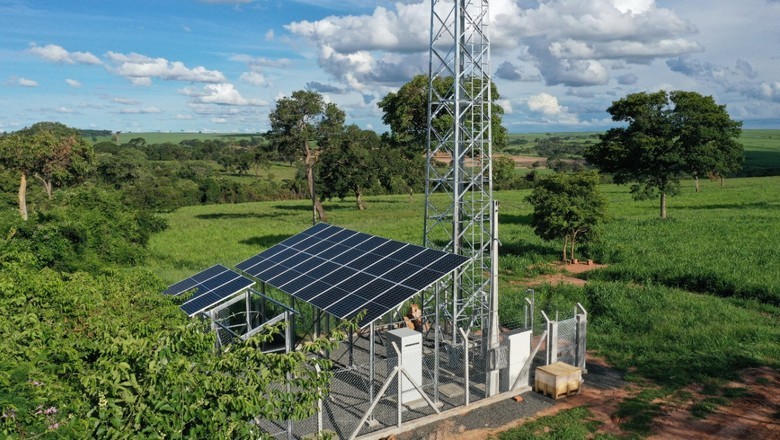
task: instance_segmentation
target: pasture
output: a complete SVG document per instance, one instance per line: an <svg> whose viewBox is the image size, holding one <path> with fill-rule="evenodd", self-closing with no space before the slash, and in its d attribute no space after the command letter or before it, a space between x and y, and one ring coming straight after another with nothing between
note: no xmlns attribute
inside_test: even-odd
<svg viewBox="0 0 780 440"><path fill-rule="evenodd" d="M620 404L621 428L640 437L652 433L652 422L661 405L684 396L705 415L740 395L731 388L745 369L759 367L780 368L780 250L780 177L727 179L723 188L716 182L702 181L702 192L694 193L692 181L684 182L682 194L669 199L669 220L657 219L657 200L634 202L625 187L604 184L600 188L608 200L608 220L603 228L601 241L581 250L579 257L589 256L609 267L588 274L586 287L547 284L536 289L538 308L567 317L574 302L581 302L589 311L588 346L592 353L603 357L643 391ZM243 204L185 207L166 215L172 227L152 237L149 269L171 284L215 263L233 265L310 226L310 205L305 201L281 201ZM530 225L530 208L524 199L530 191L508 191L495 194L500 203L500 311L502 323L521 321L526 286L533 276L550 271L549 263L559 258L559 243L545 242L535 236ZM368 211L357 211L352 200L324 203L332 224L419 244L422 240L423 195L418 195L367 197ZM575 412L575 416L588 421L587 412ZM690 394L692 387L709 392Z"/></svg>

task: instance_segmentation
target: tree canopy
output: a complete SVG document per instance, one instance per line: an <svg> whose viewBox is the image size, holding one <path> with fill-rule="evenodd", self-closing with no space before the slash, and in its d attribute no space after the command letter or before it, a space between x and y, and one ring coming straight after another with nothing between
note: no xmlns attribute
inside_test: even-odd
<svg viewBox="0 0 780 440"><path fill-rule="evenodd" d="M27 207L27 179L34 176L42 182L49 198L51 198L54 186L76 181L84 178L94 163L94 153L92 149L75 130L60 123L52 122L40 122L14 133L0 137L0 166L19 174L20 181L18 195L19 211L22 218L26 220L28 216Z"/></svg>
<svg viewBox="0 0 780 440"><path fill-rule="evenodd" d="M533 191L526 200L533 206L532 225L536 234L546 240L563 239L562 261L567 262L567 246L570 251L568 256L574 259L577 242L588 242L597 236L598 227L605 217L606 201L598 191L599 176L594 172L582 172L578 173L558 173L544 177L537 182Z"/></svg>
<svg viewBox="0 0 780 440"><path fill-rule="evenodd" d="M391 139L404 151L407 156L421 154L425 151L428 131L428 106L429 92L428 77L424 75L417 75L404 85L396 92L389 93L379 101L378 106L385 112L381 120L391 128ZM507 145L507 130L502 124L503 108L495 103L500 97L496 84L491 82L491 97L493 102L491 110L492 147L494 151L499 151ZM440 95L445 96L452 93L453 77L436 77L433 82L433 86ZM452 120L446 120L449 115L440 115L433 123L450 125ZM477 78L469 81L468 87L480 87L481 79Z"/></svg>
<svg viewBox="0 0 780 440"><path fill-rule="evenodd" d="M631 191L637 199L649 198L660 192L660 217L666 219L666 196L678 194L681 178L687 175L695 176L712 173L720 174L735 170L742 163L742 146L735 140L741 132L741 123L731 119L726 111L725 106L716 104L712 96L704 97L695 92L676 91L669 93L663 90L655 93L634 93L614 102L607 110L615 121L628 123L625 127L612 128L602 135L599 143L588 146L584 155L587 161L604 172L613 173L615 182L619 184L633 183Z"/></svg>
<svg viewBox="0 0 780 440"><path fill-rule="evenodd" d="M339 139L323 151L318 160L317 173L322 197L328 199L333 197L344 198L350 193L355 196L358 209L363 210L365 206L362 198L363 192L377 181L380 169L378 165L380 140L376 133L370 130L363 130L354 125L349 125Z"/></svg>
<svg viewBox="0 0 780 440"><path fill-rule="evenodd" d="M326 146L336 137L343 132L345 113L332 103L326 104L320 94L313 91L300 90L292 93L291 97L284 97L278 100L275 108L270 114L271 129L269 133L272 144L281 156L290 161L297 160L302 161L305 167L309 194L311 198L313 211L312 215L313 223L319 219L327 221L324 209L316 194L314 167L317 159L315 152L318 147Z"/></svg>

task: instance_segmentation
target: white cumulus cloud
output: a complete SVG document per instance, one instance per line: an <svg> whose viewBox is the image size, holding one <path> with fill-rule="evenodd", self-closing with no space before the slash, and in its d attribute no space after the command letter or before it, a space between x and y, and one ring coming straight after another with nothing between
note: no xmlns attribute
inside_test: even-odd
<svg viewBox="0 0 780 440"><path fill-rule="evenodd" d="M153 58L137 53L124 54L112 52L107 52L106 57L113 63L109 70L116 74L128 79L137 85L149 85L154 78L165 80L198 82L219 83L227 81L223 73L216 70L209 70L202 66L190 68L180 61L170 61L164 58Z"/></svg>
<svg viewBox="0 0 780 440"><path fill-rule="evenodd" d="M66 79L65 81L70 87L75 88L81 88L82 86L82 84L78 81L74 79Z"/></svg>
<svg viewBox="0 0 780 440"><path fill-rule="evenodd" d="M61 46L53 44L49 44L42 46L32 43L29 47L28 52L47 61L70 64L79 64L98 65L103 63L96 56L88 52L70 52Z"/></svg>
<svg viewBox="0 0 780 440"><path fill-rule="evenodd" d="M245 72L241 74L240 79L245 82L260 87L267 87L270 85L268 81L262 73L258 71L251 71L249 72Z"/></svg>
<svg viewBox="0 0 780 440"><path fill-rule="evenodd" d="M563 112L563 108L560 106L556 97L546 93L541 93L530 97L527 102L527 103L530 110L548 115L555 115Z"/></svg>
<svg viewBox="0 0 780 440"><path fill-rule="evenodd" d="M231 106L260 106L269 105L265 101L254 99L248 99L242 96L233 84L227 83L219 83L205 85L202 90L197 90L189 87L179 90L179 93L193 98L193 104L211 104Z"/></svg>

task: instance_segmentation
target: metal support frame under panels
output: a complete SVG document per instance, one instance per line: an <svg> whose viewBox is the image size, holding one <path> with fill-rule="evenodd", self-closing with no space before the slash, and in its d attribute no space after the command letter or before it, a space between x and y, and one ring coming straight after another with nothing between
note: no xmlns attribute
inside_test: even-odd
<svg viewBox="0 0 780 440"><path fill-rule="evenodd" d="M457 276L452 288L440 293L440 317L454 344L458 341L456 328L483 329L482 336L487 337L490 317L491 261L493 210L492 181L492 135L491 128L492 108L488 0L432 0L429 81L429 114L424 245L470 257L471 261Z"/></svg>

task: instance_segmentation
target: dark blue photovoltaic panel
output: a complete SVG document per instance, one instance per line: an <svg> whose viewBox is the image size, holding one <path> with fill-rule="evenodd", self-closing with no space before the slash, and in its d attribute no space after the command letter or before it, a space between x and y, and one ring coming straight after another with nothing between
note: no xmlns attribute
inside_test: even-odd
<svg viewBox="0 0 780 440"><path fill-rule="evenodd" d="M232 281L213 290L211 293L216 294L222 299L227 298L238 292L243 290L253 285L254 282L244 277L240 277Z"/></svg>
<svg viewBox="0 0 780 440"><path fill-rule="evenodd" d="M374 262L370 267L365 268L364 271L372 275L379 276L388 272L400 264L398 262L386 258L377 261L376 257L372 256L362 257Z"/></svg>
<svg viewBox="0 0 780 440"><path fill-rule="evenodd" d="M408 260L407 263L419 266L424 267L441 257L441 252L430 249L424 249L421 253L414 257Z"/></svg>
<svg viewBox="0 0 780 440"><path fill-rule="evenodd" d="M278 288L293 295L300 290L312 284L317 281L316 279L309 277L305 275L300 275L302 276L289 280L287 283L278 285Z"/></svg>
<svg viewBox="0 0 780 440"><path fill-rule="evenodd" d="M318 238L314 237L307 237L306 239L299 242L292 246L291 247L296 250L301 251L305 250L310 247L322 241Z"/></svg>
<svg viewBox="0 0 780 440"><path fill-rule="evenodd" d="M294 268L300 264L312 258L311 255L304 253L300 253L291 257L282 263L282 265L288 268Z"/></svg>
<svg viewBox="0 0 780 440"><path fill-rule="evenodd" d="M297 234L290 237L278 244L279 245L286 247L291 247L303 240L304 240L309 237L306 235L301 234Z"/></svg>
<svg viewBox="0 0 780 440"><path fill-rule="evenodd" d="M398 286L380 296L373 299L373 301L388 308L392 308L403 303L405 301L419 292L414 289Z"/></svg>
<svg viewBox="0 0 780 440"><path fill-rule="evenodd" d="M349 263L349 265L357 270L362 271L367 271L368 267L373 265L381 259L375 255L368 254L356 259Z"/></svg>
<svg viewBox="0 0 780 440"><path fill-rule="evenodd" d="M329 313L337 317L342 319L350 315L354 311L364 306L368 301L364 298L359 297L355 295L350 295L345 297L341 300L326 307L324 310Z"/></svg>
<svg viewBox="0 0 780 440"><path fill-rule="evenodd" d="M321 294L332 287L331 286L319 281L313 283L298 291L294 296L305 301L309 301L313 298Z"/></svg>
<svg viewBox="0 0 780 440"><path fill-rule="evenodd" d="M400 249L392 254L389 258L398 262L406 262L408 261L425 250L426 249L416 246L412 246L410 245Z"/></svg>
<svg viewBox="0 0 780 440"><path fill-rule="evenodd" d="M328 260L336 256L346 252L351 249L349 247L341 245L342 244L337 244L332 247L323 251L317 255L322 258L328 259Z"/></svg>
<svg viewBox="0 0 780 440"><path fill-rule="evenodd" d="M325 291L321 294L314 297L309 300L310 303L316 307L323 310L335 303L350 296L350 293L336 287L333 287Z"/></svg>
<svg viewBox="0 0 780 440"><path fill-rule="evenodd" d="M340 244L351 237L358 235L355 231L346 230L341 228L340 230L327 238L323 237L318 237L330 243Z"/></svg>
<svg viewBox="0 0 780 440"><path fill-rule="evenodd" d="M310 255L317 255L321 253L334 246L334 244L328 241L322 241L307 249L305 252Z"/></svg>
<svg viewBox="0 0 780 440"><path fill-rule="evenodd" d="M218 264L207 269L190 277L190 279L194 280L198 282L202 282L229 270L227 267Z"/></svg>
<svg viewBox="0 0 780 440"><path fill-rule="evenodd" d="M257 255L243 262L236 266L238 269L246 271L246 270L250 269L254 266L266 260L265 258L260 255Z"/></svg>
<svg viewBox="0 0 780 440"><path fill-rule="evenodd" d="M346 239L341 242L342 245L347 246L351 248L354 248L371 239L372 236L362 233L355 233L355 234Z"/></svg>
<svg viewBox="0 0 780 440"><path fill-rule="evenodd" d="M349 292L354 292L372 281L374 278L373 276L363 273L355 273L354 275L338 284L338 287Z"/></svg>
<svg viewBox="0 0 780 440"><path fill-rule="evenodd" d="M224 272L230 270L223 265L215 265L184 280L174 284L167 288L163 293L170 295L179 295L196 287L201 283L210 279Z"/></svg>
<svg viewBox="0 0 780 440"><path fill-rule="evenodd" d="M392 288L395 284L391 282L381 279L375 279L374 281L362 287L355 292L359 296L370 299L371 298L375 298Z"/></svg>
<svg viewBox="0 0 780 440"><path fill-rule="evenodd" d="M402 263L397 265L392 269L382 276L383 278L394 281L399 282L414 275L422 270L419 266L415 266L410 264Z"/></svg>
<svg viewBox="0 0 780 440"><path fill-rule="evenodd" d="M318 223L305 231L301 234L303 234L320 237L318 238L322 239L326 239L339 232L344 230L341 228L332 228L331 225L326 224L322 223Z"/></svg>
<svg viewBox="0 0 780 440"><path fill-rule="evenodd" d="M331 259L335 262L339 264L346 265L366 254L366 253L356 249L351 249L346 252Z"/></svg>
<svg viewBox="0 0 780 440"><path fill-rule="evenodd" d="M332 286L336 285L340 283L351 276L355 275L356 271L354 269L347 267L341 267L321 279L321 281L327 284Z"/></svg>
<svg viewBox="0 0 780 440"><path fill-rule="evenodd" d="M452 271L452 266L458 263L462 257L457 255L451 254L445 254L441 257L427 266L427 268L435 270L443 274L448 273Z"/></svg>
<svg viewBox="0 0 780 440"><path fill-rule="evenodd" d="M366 236L371 238L366 239L361 243L355 245L354 247L360 251L364 253L370 252L383 245L387 241L379 237L374 237Z"/></svg>
<svg viewBox="0 0 780 440"><path fill-rule="evenodd" d="M332 262L328 261L312 269L305 274L315 278L320 279L332 273L342 266Z"/></svg>
<svg viewBox="0 0 780 440"><path fill-rule="evenodd" d="M186 279L182 281L172 285L163 292L164 294L171 295L179 295L191 289L196 286L198 282L192 279Z"/></svg>
<svg viewBox="0 0 780 440"><path fill-rule="evenodd" d="M280 263L294 255L298 254L300 252L291 248L287 248L289 249L285 249L278 253L269 257L268 256L268 260L275 263Z"/></svg>
<svg viewBox="0 0 780 440"><path fill-rule="evenodd" d="M239 277L238 275L231 271L225 271L199 284L199 292L206 291L211 291Z"/></svg>
<svg viewBox="0 0 780 440"><path fill-rule="evenodd" d="M424 269L419 272L403 281L403 285L410 287L419 291L423 290L438 280L442 277L440 273L428 269Z"/></svg>
<svg viewBox="0 0 780 440"><path fill-rule="evenodd" d="M373 254L381 256L392 256L392 254L407 245L404 243L392 241L387 241L379 247L369 251Z"/></svg>
<svg viewBox="0 0 780 440"><path fill-rule="evenodd" d="M283 291L339 318L352 318L364 309L369 312L361 321L360 326L366 325L402 304L416 294L468 262L468 258L443 252L320 223L241 263L237 267Z"/></svg>
<svg viewBox="0 0 780 440"><path fill-rule="evenodd" d="M176 295L192 290L193 295L181 305L181 309L191 316L208 309L228 298L252 286L255 282L221 265L216 265L197 274L166 289L165 293L173 292L185 286L190 286Z"/></svg>
<svg viewBox="0 0 780 440"><path fill-rule="evenodd" d="M368 325L372 322L384 315L390 310L372 301L362 306L360 310L352 314L352 316L357 316L359 312L365 309L367 312L359 323L359 327L363 328Z"/></svg>
<svg viewBox="0 0 780 440"><path fill-rule="evenodd" d="M267 279L266 282L274 286L281 286L287 284L292 280L301 277L303 274L293 269L287 269L275 276L275 277ZM280 265L276 267L281 267Z"/></svg>

